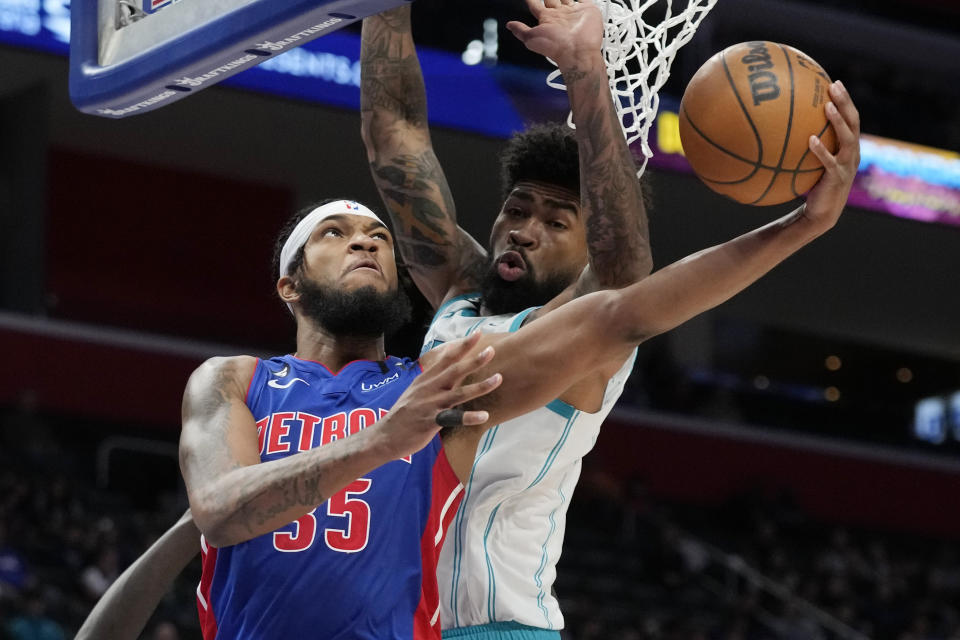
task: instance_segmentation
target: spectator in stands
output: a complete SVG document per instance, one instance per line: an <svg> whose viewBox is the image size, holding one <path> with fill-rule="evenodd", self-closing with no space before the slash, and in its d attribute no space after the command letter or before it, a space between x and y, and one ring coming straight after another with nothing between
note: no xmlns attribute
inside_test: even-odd
<svg viewBox="0 0 960 640"><path fill-rule="evenodd" d="M172 622L164 621L156 625L153 629L149 637L150 640L180 640L180 635L176 626Z"/></svg>
<svg viewBox="0 0 960 640"><path fill-rule="evenodd" d="M21 552L10 544L7 538L7 528L5 520L0 517L0 600L14 598L27 587L29 573L26 560Z"/></svg>
<svg viewBox="0 0 960 640"><path fill-rule="evenodd" d="M7 625L7 631L12 640L65 640L66 636L59 624L46 615L46 607L43 597L39 592L31 590L25 596L25 607L23 613L12 618Z"/></svg>
<svg viewBox="0 0 960 640"><path fill-rule="evenodd" d="M81 583L86 594L91 600L96 601L103 595L118 575L118 555L114 546L104 545L98 550L95 562L87 567L81 575Z"/></svg>

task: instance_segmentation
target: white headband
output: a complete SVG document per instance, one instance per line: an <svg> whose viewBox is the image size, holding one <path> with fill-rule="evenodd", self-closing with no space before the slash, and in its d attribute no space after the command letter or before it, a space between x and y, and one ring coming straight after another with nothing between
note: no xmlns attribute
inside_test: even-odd
<svg viewBox="0 0 960 640"><path fill-rule="evenodd" d="M317 224L330 216L347 214L361 216L374 219L383 224L382 220L368 208L358 202L343 200L338 200L323 205L313 210L298 223L285 242L280 254L279 267L279 273L281 277L287 275L290 265L297 253L307 242Z"/></svg>
<svg viewBox="0 0 960 640"><path fill-rule="evenodd" d="M318 223L331 216L345 214L361 216L373 219L383 224L382 220L368 208L356 201L338 200L323 205L315 209L305 216L295 227L281 249L279 264L279 273L281 277L287 275L290 266L297 253L307 242ZM293 305L287 304L288 309L293 313Z"/></svg>

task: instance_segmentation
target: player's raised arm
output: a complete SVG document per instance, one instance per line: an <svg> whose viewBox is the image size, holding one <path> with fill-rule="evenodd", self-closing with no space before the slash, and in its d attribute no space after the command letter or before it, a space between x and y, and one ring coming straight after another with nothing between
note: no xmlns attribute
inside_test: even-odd
<svg viewBox="0 0 960 640"><path fill-rule="evenodd" d="M532 28L516 20L506 25L529 49L555 61L563 75L575 124L579 151L582 213L584 217L589 253L589 264L572 294L579 295L604 288L620 288L649 275L653 266L649 242L647 217L634 159L625 141L609 89L607 72L601 49L604 26L602 14L591 0L576 2L569 0L527 0L527 4L538 24Z"/></svg>
<svg viewBox="0 0 960 640"><path fill-rule="evenodd" d="M474 288L476 267L486 257L483 248L457 226L455 206L446 178L432 147L427 121L426 94L421 70L412 39L409 4L365 19L362 30L361 67L361 97L362 135L374 180L394 224L397 243L410 273L421 292L437 308L451 290L464 291Z"/></svg>
<svg viewBox="0 0 960 640"><path fill-rule="evenodd" d="M176 577L200 551L200 533L194 524L188 509L175 524L169 529L120 575L98 601L76 635L75 640L95 640L107 638L111 640L137 640L163 596L167 593Z"/></svg>
<svg viewBox="0 0 960 640"><path fill-rule="evenodd" d="M473 408L489 410L492 425L549 403L582 378L599 370L616 370L635 344L667 331L734 296L806 244L833 227L843 210L859 164L859 115L843 85L835 82L829 89L833 103L825 107L841 146L833 155L813 136L809 147L827 168L824 176L809 194L805 204L782 218L725 243L693 254L624 289L595 292L571 302L512 334L485 335L480 345L496 344L497 356L488 366L502 373L504 384L494 394L469 404Z"/></svg>
<svg viewBox="0 0 960 640"><path fill-rule="evenodd" d="M435 366L415 379L387 415L368 428L346 438L275 461L260 463L256 423L244 400L257 360L250 357L213 358L202 365L190 377L183 400L183 425L180 443L180 463L196 525L213 546L229 546L268 533L303 516L355 479L381 465L413 453L425 447L439 429L437 414L492 390L500 383L500 376L487 374L481 382L460 386L464 378L491 359L493 349L468 356L480 336L450 345L435 361ZM482 424L488 417L484 411L468 411L463 417L463 425Z"/></svg>

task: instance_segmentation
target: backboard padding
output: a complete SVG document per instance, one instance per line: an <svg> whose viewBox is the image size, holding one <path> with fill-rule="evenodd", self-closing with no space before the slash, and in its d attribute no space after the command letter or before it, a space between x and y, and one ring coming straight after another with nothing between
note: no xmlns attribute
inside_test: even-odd
<svg viewBox="0 0 960 640"><path fill-rule="evenodd" d="M110 9L100 6L117 0L72 0L70 95L76 107L86 113L117 118L142 113L170 104L252 66L362 18L404 4L406 0L181 0L116 31L110 22Z"/></svg>

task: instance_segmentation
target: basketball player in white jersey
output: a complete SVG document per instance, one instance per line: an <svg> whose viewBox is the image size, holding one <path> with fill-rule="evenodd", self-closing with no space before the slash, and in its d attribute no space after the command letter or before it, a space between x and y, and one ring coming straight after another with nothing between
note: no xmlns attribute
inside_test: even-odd
<svg viewBox="0 0 960 640"><path fill-rule="evenodd" d="M362 70L363 135L374 178L394 222L400 250L419 289L438 311L425 339L424 350L476 332L513 332L534 321L528 332L549 337L546 320L564 303L601 289L618 289L645 277L651 268L646 219L632 157L624 141L607 87L607 74L601 54L602 16L590 0L527 0L527 4L539 24L534 29L513 21L506 26L532 50L554 60L564 75L575 123L579 162L568 160L573 142L557 129L529 132L512 141L505 159L505 201L494 222L487 253L457 225L454 203L430 143L423 83L410 32L409 6L364 20ZM621 392L636 353L628 349L591 368L578 383L519 418L492 428L482 436L462 503L441 554L438 577L441 594L441 620L445 638L557 639L564 622L551 589L562 544L567 506L579 476L581 458L593 447L602 421ZM831 174L818 200L822 210L843 206L852 176ZM574 352L553 361L555 366L580 367L585 354ZM832 98L852 104L841 87L832 87ZM583 299L575 305L581 315L590 304ZM847 155L857 143L847 141ZM530 375L552 375L547 369Z"/></svg>
<svg viewBox="0 0 960 640"><path fill-rule="evenodd" d="M532 31L516 22L507 26L533 50L553 58L563 72L577 133L564 126L534 128L513 139L503 157L505 202L493 225L489 254L457 225L453 199L430 144L423 83L412 40L408 6L366 19L363 29L362 68L363 133L374 177L393 220L401 253L416 284L438 312L425 339L425 350L474 332L511 332L574 298L598 289L623 287L648 275L652 267L644 205L633 158L624 140L610 96L600 44L604 22L593 3L548 0L528 3L541 25ZM579 476L581 458L593 447L601 423L619 397L636 355L628 351L620 361L576 385L564 395L510 423L493 428L482 438L462 505L451 528L440 559L441 620L446 637L505 630L519 638L528 633L563 628L563 619L551 590L564 534L566 510Z"/></svg>

